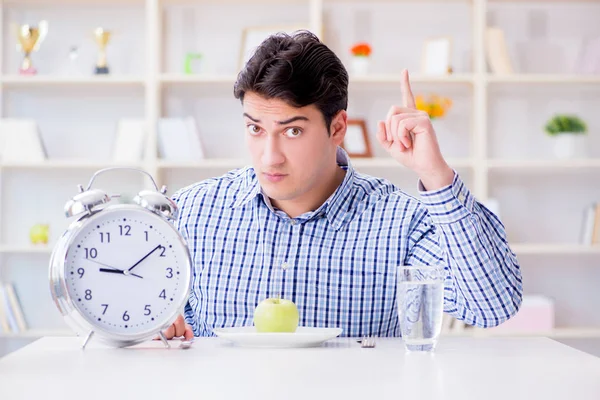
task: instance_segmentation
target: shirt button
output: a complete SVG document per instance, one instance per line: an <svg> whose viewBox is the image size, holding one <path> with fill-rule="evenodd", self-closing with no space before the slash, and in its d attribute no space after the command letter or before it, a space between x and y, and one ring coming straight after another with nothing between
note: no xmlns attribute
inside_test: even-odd
<svg viewBox="0 0 600 400"><path fill-rule="evenodd" d="M290 266L289 265L287 262L283 262L282 261L281 268L285 270L286 269Z"/></svg>
<svg viewBox="0 0 600 400"><path fill-rule="evenodd" d="M298 221L297 220L293 220L293 218L290 222L291 225L297 225Z"/></svg>
<svg viewBox="0 0 600 400"><path fill-rule="evenodd" d="M449 211L453 210L453 208L452 204L447 204L446 207L447 210Z"/></svg>
<svg viewBox="0 0 600 400"><path fill-rule="evenodd" d="M462 193L461 192L458 196L458 200L462 203L464 203L465 197L466 196Z"/></svg>

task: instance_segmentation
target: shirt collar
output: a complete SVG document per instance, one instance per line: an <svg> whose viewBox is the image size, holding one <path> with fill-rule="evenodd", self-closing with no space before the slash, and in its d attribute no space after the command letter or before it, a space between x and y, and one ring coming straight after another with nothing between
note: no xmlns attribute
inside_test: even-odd
<svg viewBox="0 0 600 400"><path fill-rule="evenodd" d="M355 172L350 162L348 154L341 147L337 147L336 158L337 163L341 168L346 169L346 174L343 181L334 192L315 212L315 214L325 214L330 224L337 230L338 230L354 216L351 211L352 201L354 193L353 188L354 184ZM241 190L231 205L231 208L236 208L246 204L258 196L262 191L258 179L254 170L250 168L247 177L247 184L245 188Z"/></svg>

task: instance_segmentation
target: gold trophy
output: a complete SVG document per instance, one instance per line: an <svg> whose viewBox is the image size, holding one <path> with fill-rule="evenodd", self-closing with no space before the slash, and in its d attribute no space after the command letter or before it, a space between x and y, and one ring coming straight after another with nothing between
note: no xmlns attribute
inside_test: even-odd
<svg viewBox="0 0 600 400"><path fill-rule="evenodd" d="M25 75L34 75L38 72L32 65L30 57L31 53L38 50L40 45L46 36L48 31L48 22L44 20L39 22L38 26L36 27L28 25L21 25L17 27L17 32L16 32L18 40L17 46L17 50L24 52L24 58L18 73Z"/></svg>
<svg viewBox="0 0 600 400"><path fill-rule="evenodd" d="M97 64L95 68L95 74L109 74L109 68L106 59L106 47L110 38L111 32L100 27L94 30L94 35L96 42L99 46L100 50L98 57Z"/></svg>

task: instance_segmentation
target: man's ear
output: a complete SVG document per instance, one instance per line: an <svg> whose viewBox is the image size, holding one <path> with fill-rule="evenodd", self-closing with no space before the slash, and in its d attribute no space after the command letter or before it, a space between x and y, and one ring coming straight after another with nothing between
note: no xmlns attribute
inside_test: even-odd
<svg viewBox="0 0 600 400"><path fill-rule="evenodd" d="M347 112L344 110L340 110L333 118L331 122L330 131L330 136L336 146L340 146L343 142L346 133L347 127Z"/></svg>

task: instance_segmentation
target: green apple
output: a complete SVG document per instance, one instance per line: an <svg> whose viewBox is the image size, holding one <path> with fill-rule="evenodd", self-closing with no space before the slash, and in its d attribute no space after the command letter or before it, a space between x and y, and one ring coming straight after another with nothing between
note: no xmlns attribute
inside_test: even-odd
<svg viewBox="0 0 600 400"><path fill-rule="evenodd" d="M254 312L254 324L258 332L295 332L299 322L299 314L295 303L289 300L276 298L268 298L259 303Z"/></svg>
<svg viewBox="0 0 600 400"><path fill-rule="evenodd" d="M49 228L49 224L35 224L30 230L30 240L32 244L48 244Z"/></svg>

